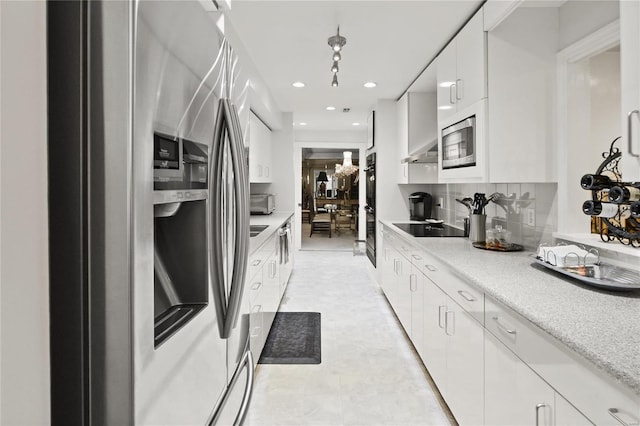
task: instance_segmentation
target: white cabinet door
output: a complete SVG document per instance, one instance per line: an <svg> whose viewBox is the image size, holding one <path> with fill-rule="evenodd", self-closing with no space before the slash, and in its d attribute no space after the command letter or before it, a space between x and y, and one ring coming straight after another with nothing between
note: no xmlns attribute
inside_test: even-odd
<svg viewBox="0 0 640 426"><path fill-rule="evenodd" d="M555 393L538 375L489 332L485 330L485 424L495 426L540 425L552 425L554 417L553 413Z"/></svg>
<svg viewBox="0 0 640 426"><path fill-rule="evenodd" d="M265 333L265 339L268 334L278 309L280 301L280 288L278 270L278 261L275 250L269 257L263 268L263 286L262 293L264 294L263 301L263 329Z"/></svg>
<svg viewBox="0 0 640 426"><path fill-rule="evenodd" d="M428 280L417 267L412 264L410 274L411 306L411 339L414 346L421 358L424 358L424 326L423 322L424 308L424 292L425 286Z"/></svg>
<svg viewBox="0 0 640 426"><path fill-rule="evenodd" d="M396 297L392 304L397 315L408 336L411 336L411 282L410 278L411 272L411 265L406 258L396 251L397 254L395 260L395 279L397 292Z"/></svg>
<svg viewBox="0 0 640 426"><path fill-rule="evenodd" d="M460 32L456 38L457 77L456 80L456 98L457 110L459 111L486 97L486 34L483 29L483 12L481 9L465 26Z"/></svg>
<svg viewBox="0 0 640 426"><path fill-rule="evenodd" d="M452 303L442 290L427 278L425 282L424 291L423 328L423 361L426 367L439 389L441 393L445 394L447 385L446 376L447 365L446 350L447 337L445 333L445 316L448 305Z"/></svg>
<svg viewBox="0 0 640 426"><path fill-rule="evenodd" d="M559 426L592 426L593 424L580 412L560 395L556 392L555 399L555 424Z"/></svg>
<svg viewBox="0 0 640 426"><path fill-rule="evenodd" d="M621 49L621 104L623 137L622 144L622 158L620 165L622 176L625 181L640 181L640 154L640 1L620 1ZM627 134L629 125L631 125L631 135Z"/></svg>
<svg viewBox="0 0 640 426"><path fill-rule="evenodd" d="M484 407L483 400L484 387L483 334L483 327L468 313L455 303L450 303L445 318L445 332L448 337L447 344L447 383L446 392L443 394L456 419L460 425L475 425L482 424Z"/></svg>
<svg viewBox="0 0 640 426"><path fill-rule="evenodd" d="M267 126L256 116L252 112L249 122L249 139L250 143L249 158L250 183L268 183L272 182L272 149L271 132Z"/></svg>
<svg viewBox="0 0 640 426"><path fill-rule="evenodd" d="M457 79L456 54L456 40L454 39L449 44L440 54L437 58L437 90L438 122L441 122L456 113L456 104L455 83Z"/></svg>

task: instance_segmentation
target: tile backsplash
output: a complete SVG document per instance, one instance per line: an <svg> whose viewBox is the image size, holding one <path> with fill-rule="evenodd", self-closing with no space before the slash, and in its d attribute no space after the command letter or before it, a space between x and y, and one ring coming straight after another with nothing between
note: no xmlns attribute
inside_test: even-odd
<svg viewBox="0 0 640 426"><path fill-rule="evenodd" d="M473 197L475 193L483 193L487 197L496 192L502 195L494 202L490 202L485 209L487 217L487 229L500 225L512 232L513 243L521 244L529 249L534 249L542 242L552 242L552 233L557 230L557 183L539 183L473 184L465 183L463 184L444 184L430 185L429 191L433 197L434 205L432 216L442 219L446 222L458 227L462 227L464 220L469 214L467 207L454 200L466 197ZM444 201L443 205L439 207L440 200Z"/></svg>

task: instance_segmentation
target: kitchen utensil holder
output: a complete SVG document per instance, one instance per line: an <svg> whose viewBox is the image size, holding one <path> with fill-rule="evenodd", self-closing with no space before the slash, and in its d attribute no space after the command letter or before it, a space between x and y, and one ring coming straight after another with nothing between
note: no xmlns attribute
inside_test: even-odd
<svg viewBox="0 0 640 426"><path fill-rule="evenodd" d="M640 221L632 217L623 219L623 214L628 207L626 204L620 204L616 215L610 218L596 217L592 218L596 231L604 242L617 241L625 245L640 248ZM621 176L618 166L622 154L619 148L615 147L616 142L620 141L620 136L612 141L608 152L603 152L602 156L604 160L597 169L595 174L599 175L606 171L612 173L620 182ZM593 201L605 201L605 192L601 190L591 190Z"/></svg>
<svg viewBox="0 0 640 426"><path fill-rule="evenodd" d="M473 242L478 242L485 241L486 235L486 222L487 216L484 214L470 214L469 229L469 239Z"/></svg>

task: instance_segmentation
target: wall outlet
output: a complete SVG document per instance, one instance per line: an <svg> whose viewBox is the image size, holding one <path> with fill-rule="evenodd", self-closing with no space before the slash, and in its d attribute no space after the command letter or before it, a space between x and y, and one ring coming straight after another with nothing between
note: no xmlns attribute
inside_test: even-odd
<svg viewBox="0 0 640 426"><path fill-rule="evenodd" d="M531 227L535 227L535 209L531 208L527 208L529 209L526 209L526 225Z"/></svg>
<svg viewBox="0 0 640 426"><path fill-rule="evenodd" d="M443 209L445 208L444 201L444 197L439 197L438 200L438 204L442 210Z"/></svg>

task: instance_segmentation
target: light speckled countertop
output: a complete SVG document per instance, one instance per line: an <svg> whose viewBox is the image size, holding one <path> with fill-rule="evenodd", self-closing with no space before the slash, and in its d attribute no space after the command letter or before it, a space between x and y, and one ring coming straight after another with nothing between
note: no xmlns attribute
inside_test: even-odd
<svg viewBox="0 0 640 426"><path fill-rule="evenodd" d="M269 215L250 215L250 225L267 225L268 227L255 237L250 238L250 244L249 255L253 254L260 246L265 243L272 234L283 224L290 218L293 216L293 212L284 212L276 211Z"/></svg>
<svg viewBox="0 0 640 426"><path fill-rule="evenodd" d="M553 273L534 263L532 251L508 253L494 252L473 248L468 238L415 238L391 224L406 221L380 221L414 244L424 247L429 253L454 269L465 279L491 297L518 313L608 374L629 387L640 397L640 292L620 292L604 291L584 285L578 281Z"/></svg>

